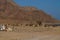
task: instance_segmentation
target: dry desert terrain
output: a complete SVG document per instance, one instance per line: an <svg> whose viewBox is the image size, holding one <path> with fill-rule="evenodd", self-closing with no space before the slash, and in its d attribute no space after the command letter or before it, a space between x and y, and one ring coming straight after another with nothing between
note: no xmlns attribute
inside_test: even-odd
<svg viewBox="0 0 60 40"><path fill-rule="evenodd" d="M19 32L21 33L15 32L2 32L1 30L0 35L0 40L60 40L60 32L59 31L55 32L57 31L51 31L39 32Z"/></svg>

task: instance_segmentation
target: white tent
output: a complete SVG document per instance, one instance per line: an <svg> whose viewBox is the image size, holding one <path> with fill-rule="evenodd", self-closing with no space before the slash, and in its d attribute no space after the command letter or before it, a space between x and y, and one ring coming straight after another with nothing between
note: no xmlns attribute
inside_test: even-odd
<svg viewBox="0 0 60 40"><path fill-rule="evenodd" d="M0 31L5 30L5 25L0 25L0 30L2 30Z"/></svg>

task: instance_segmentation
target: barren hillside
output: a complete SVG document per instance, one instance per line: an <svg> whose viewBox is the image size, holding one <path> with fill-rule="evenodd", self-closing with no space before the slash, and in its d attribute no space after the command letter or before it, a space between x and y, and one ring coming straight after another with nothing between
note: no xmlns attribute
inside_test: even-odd
<svg viewBox="0 0 60 40"><path fill-rule="evenodd" d="M53 18L49 15L44 12L44 11L36 9L38 8L32 7L25 7L19 6L14 2L12 1L14 0L0 0L0 23L13 23L18 22L16 23L20 22L18 23L24 22L22 23L27 22L34 22L38 21L45 22L57 22L57 20Z"/></svg>

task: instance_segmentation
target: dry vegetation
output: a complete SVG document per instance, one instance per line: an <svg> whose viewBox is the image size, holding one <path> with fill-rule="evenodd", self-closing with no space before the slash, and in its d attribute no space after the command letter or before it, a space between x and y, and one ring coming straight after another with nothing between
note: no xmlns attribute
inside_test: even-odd
<svg viewBox="0 0 60 40"><path fill-rule="evenodd" d="M32 24L16 24L14 25L8 25L7 27L12 29L13 32L39 32L52 31L60 31L60 26L54 26L56 27L50 26L45 27L44 25L38 25L34 24L36 25Z"/></svg>

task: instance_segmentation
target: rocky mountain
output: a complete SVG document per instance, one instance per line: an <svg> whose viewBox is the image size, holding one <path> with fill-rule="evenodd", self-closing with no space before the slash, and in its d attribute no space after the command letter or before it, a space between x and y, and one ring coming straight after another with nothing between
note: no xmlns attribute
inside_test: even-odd
<svg viewBox="0 0 60 40"><path fill-rule="evenodd" d="M57 22L57 20L52 17L44 12L44 11L36 9L38 8L26 6L24 7L18 5L12 0L0 0L0 23L24 23L28 22L26 23L39 21L44 22Z"/></svg>

